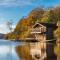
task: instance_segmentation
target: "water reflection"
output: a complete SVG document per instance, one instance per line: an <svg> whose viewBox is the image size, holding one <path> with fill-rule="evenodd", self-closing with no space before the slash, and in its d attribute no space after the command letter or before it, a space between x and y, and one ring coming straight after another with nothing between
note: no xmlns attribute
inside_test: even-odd
<svg viewBox="0 0 60 60"><path fill-rule="evenodd" d="M23 43L11 41L7 40L9 41L5 40L0 40L0 60L19 60L19 59L15 50L15 48L17 45L21 45Z"/></svg>
<svg viewBox="0 0 60 60"><path fill-rule="evenodd" d="M22 56L24 56L24 55L27 56L27 53L28 53L28 55L30 57L30 55L32 56L37 56L37 55L34 55L35 53L39 53L39 52L42 53L39 55L44 56L44 57L48 55L50 56L50 55L54 55L53 46L55 45L53 43L48 43L46 44L46 42L43 43L43 42L33 42L34 41L30 42L29 40L28 42L18 42L18 41L10 41L10 40L0 40L0 58L1 60L20 60L21 58L19 59L18 55L20 55L20 53L21 53ZM16 53L16 47L17 47L17 53ZM31 57L34 58L34 57ZM48 45L46 46L46 45ZM40 51L38 52L38 51ZM19 53L19 52L21 52ZM17 55L17 54L19 54ZM22 45L22 46L21 46ZM21 50L20 49L21 49ZM35 52L34 52L35 51ZM53 52L53 53L52 52ZM30 54L30 55L29 54ZM27 60L28 60L28 59Z"/></svg>

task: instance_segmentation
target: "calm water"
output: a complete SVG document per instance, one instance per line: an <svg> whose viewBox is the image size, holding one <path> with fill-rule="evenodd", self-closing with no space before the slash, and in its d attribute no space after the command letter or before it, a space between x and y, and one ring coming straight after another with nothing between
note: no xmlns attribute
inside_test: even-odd
<svg viewBox="0 0 60 60"><path fill-rule="evenodd" d="M9 41L1 39L0 40L0 60L19 60L19 58L15 50L15 47L18 45L22 45L22 43L20 42Z"/></svg>

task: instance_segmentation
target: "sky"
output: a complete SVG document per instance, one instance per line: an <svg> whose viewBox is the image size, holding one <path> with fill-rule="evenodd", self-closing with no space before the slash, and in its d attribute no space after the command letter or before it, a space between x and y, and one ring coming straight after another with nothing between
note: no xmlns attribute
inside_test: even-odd
<svg viewBox="0 0 60 60"><path fill-rule="evenodd" d="M54 7L60 5L60 0L0 0L0 33L8 33L9 31L9 29L7 29L6 24L6 22L11 20L13 23L13 27L14 29L16 25L22 17L27 16L28 16L28 15L31 11L32 10L37 7L42 7L40 6L48 8L46 7Z"/></svg>

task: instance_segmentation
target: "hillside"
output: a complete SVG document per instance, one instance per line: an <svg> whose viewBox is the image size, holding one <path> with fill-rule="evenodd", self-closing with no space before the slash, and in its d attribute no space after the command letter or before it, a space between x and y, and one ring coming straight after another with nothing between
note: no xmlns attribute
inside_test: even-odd
<svg viewBox="0 0 60 60"><path fill-rule="evenodd" d="M8 39L23 39L27 37L28 36L28 32L31 27L34 23L38 21L38 22L42 22L46 23L44 22L50 23L54 23L59 24L60 27L60 6L57 7L52 9L49 9L37 8L31 11L29 15L25 18L21 18L17 25L15 29L12 33L7 34L6 37ZM59 37L60 39L59 35L60 37L60 32L59 34L60 30L60 29L59 26L54 35L57 37Z"/></svg>

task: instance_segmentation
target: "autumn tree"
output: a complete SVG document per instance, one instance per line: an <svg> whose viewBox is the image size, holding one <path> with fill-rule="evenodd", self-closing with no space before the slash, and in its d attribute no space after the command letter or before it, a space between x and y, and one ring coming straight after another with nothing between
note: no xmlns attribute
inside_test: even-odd
<svg viewBox="0 0 60 60"><path fill-rule="evenodd" d="M56 23L57 20L55 15L54 10L47 10L44 14L41 20L41 22L52 23Z"/></svg>

